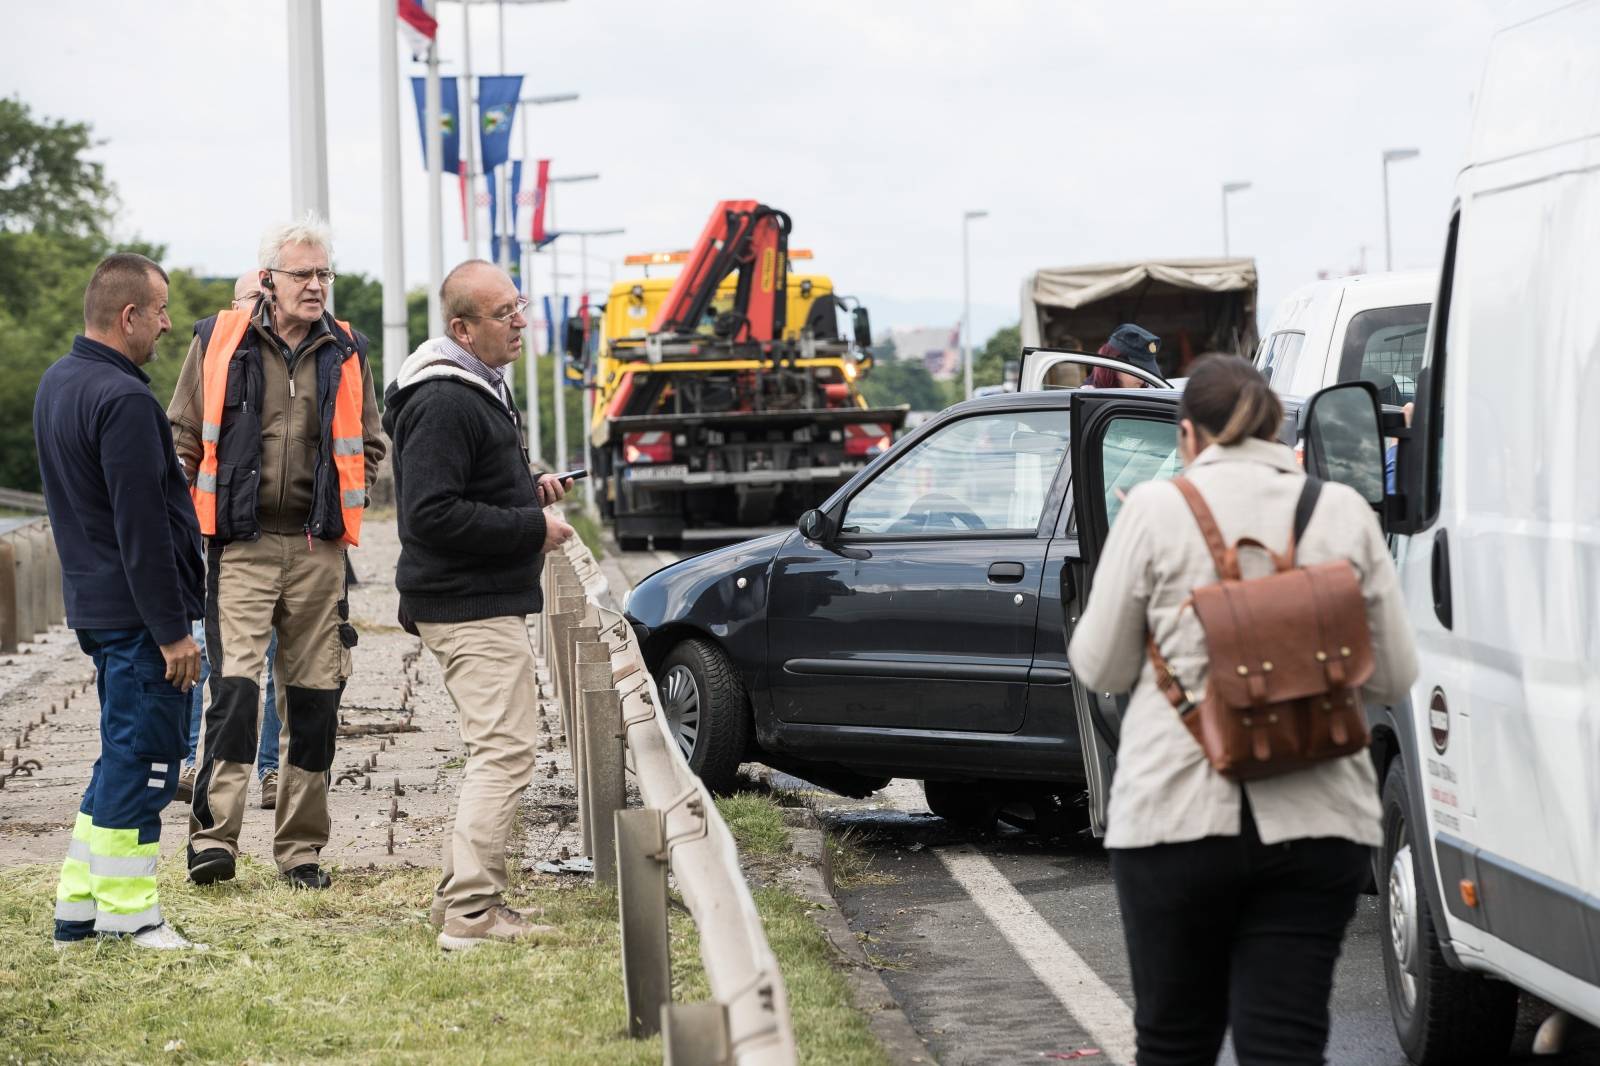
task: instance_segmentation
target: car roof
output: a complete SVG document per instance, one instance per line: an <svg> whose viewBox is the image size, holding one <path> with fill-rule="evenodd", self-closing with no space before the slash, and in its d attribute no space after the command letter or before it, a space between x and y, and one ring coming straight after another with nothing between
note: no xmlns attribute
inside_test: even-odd
<svg viewBox="0 0 1600 1066"><path fill-rule="evenodd" d="M1279 302L1265 332L1269 334L1289 330L1309 331L1322 326L1331 328L1337 310L1358 311L1384 307L1431 303L1437 288L1437 270L1410 271L1359 275L1311 282L1294 289Z"/></svg>

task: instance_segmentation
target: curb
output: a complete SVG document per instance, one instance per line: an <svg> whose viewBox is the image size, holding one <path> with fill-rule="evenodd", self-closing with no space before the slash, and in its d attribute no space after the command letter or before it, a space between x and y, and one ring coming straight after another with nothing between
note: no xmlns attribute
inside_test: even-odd
<svg viewBox="0 0 1600 1066"><path fill-rule="evenodd" d="M794 855L805 860L805 865L785 870L778 878L785 888L812 904L811 916L845 964L843 972L854 1006L867 1017L870 1030L892 1063L900 1064L937 1064L936 1058L916 1031L847 924L834 893L825 831L815 813L806 808L783 808Z"/></svg>

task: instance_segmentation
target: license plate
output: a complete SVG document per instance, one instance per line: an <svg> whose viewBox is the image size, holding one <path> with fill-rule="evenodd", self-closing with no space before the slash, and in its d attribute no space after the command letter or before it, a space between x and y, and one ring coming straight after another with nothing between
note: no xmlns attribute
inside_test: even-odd
<svg viewBox="0 0 1600 1066"><path fill-rule="evenodd" d="M688 467L684 464L669 464L658 466L630 466L625 469L625 479L632 481L654 481L679 479L688 475Z"/></svg>

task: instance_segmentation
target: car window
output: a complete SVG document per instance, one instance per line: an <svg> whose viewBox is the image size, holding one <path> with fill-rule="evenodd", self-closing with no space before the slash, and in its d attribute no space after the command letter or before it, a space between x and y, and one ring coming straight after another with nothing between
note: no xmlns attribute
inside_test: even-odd
<svg viewBox="0 0 1600 1066"><path fill-rule="evenodd" d="M1414 401L1417 373L1423 361L1430 304L1423 303L1368 310L1354 315L1347 326L1342 348L1338 378L1340 382L1362 380L1372 382L1378 389L1380 402L1397 406Z"/></svg>
<svg viewBox="0 0 1600 1066"><path fill-rule="evenodd" d="M1155 479L1169 479L1176 475L1179 465L1176 424L1144 418L1122 417L1113 419L1107 427L1102 446L1101 459L1108 529L1114 524L1126 493L1140 483Z"/></svg>
<svg viewBox="0 0 1600 1066"><path fill-rule="evenodd" d="M907 535L988 532L1032 532L1037 527L1047 494L1067 448L1069 417L1065 410L1030 412L1001 412L967 418L944 426L906 451L849 501L840 528L847 534Z"/></svg>
<svg viewBox="0 0 1600 1066"><path fill-rule="evenodd" d="M1305 337L1304 333L1296 331L1286 331L1274 334L1264 346L1262 356L1258 361L1258 367L1275 390L1281 392L1289 388Z"/></svg>

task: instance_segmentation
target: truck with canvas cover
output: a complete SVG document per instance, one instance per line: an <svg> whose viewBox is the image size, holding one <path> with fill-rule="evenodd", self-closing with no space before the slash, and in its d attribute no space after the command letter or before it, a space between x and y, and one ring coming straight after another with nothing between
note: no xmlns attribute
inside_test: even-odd
<svg viewBox="0 0 1600 1066"><path fill-rule="evenodd" d="M720 202L692 251L628 257L629 264L645 266L647 277L614 283L599 322L594 352L595 405L589 428L597 475L602 480L601 509L623 547L676 542L687 528L715 526L748 527L791 521L826 498L853 473L889 447L906 417L907 407L869 408L856 383L871 367L869 314L854 298L838 296L826 275L791 275L790 261L810 254L788 250L789 216L752 200ZM676 277L647 276L650 266L682 265Z"/></svg>
<svg viewBox="0 0 1600 1066"><path fill-rule="evenodd" d="M1121 323L1133 322L1162 338L1159 367L1166 379L1185 377L1193 360L1212 351L1251 356L1257 345L1256 311L1257 271L1252 258L1142 260L1042 269L1024 279L1021 294L1021 343L1026 354L1035 349L1095 352ZM1082 383L1083 365L1054 360L1043 378L1042 387L1074 387ZM1031 360L1025 355L1021 374L1026 382Z"/></svg>

